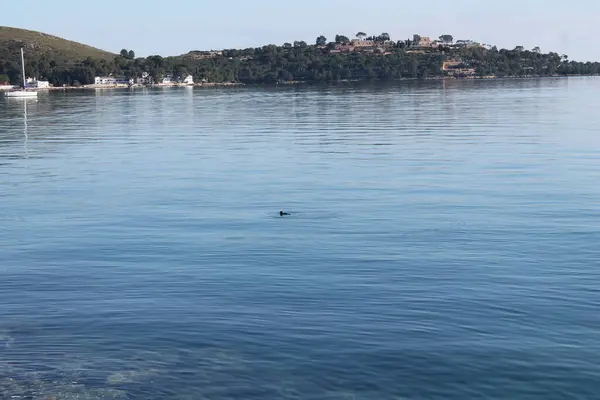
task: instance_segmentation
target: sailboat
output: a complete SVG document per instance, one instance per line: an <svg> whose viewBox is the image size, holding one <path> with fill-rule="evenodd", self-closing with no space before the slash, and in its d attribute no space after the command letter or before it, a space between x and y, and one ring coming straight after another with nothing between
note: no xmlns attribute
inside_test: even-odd
<svg viewBox="0 0 600 400"><path fill-rule="evenodd" d="M23 48L21 48L21 60L23 76L23 90L19 90L9 91L5 93L5 96L10 97L24 97L28 98L37 97L38 93L36 90L27 90L26 85L25 68L24 59Z"/></svg>

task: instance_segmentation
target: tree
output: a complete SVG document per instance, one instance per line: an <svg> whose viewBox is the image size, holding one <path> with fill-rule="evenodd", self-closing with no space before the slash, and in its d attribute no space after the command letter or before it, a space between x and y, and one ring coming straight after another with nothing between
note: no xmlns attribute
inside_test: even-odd
<svg viewBox="0 0 600 400"><path fill-rule="evenodd" d="M335 36L335 42L338 44L346 44L350 42L349 38L345 37L347 36L339 35L339 34Z"/></svg>
<svg viewBox="0 0 600 400"><path fill-rule="evenodd" d="M10 79L8 75L4 74L0 74L0 84L6 84L10 83Z"/></svg>
<svg viewBox="0 0 600 400"><path fill-rule="evenodd" d="M162 83L164 74L163 73L160 69L156 69L150 72L150 78L151 82L160 83Z"/></svg>
<svg viewBox="0 0 600 400"><path fill-rule="evenodd" d="M291 81L293 80L293 76L289 71L285 70L281 70L278 72L279 78L280 80L285 81Z"/></svg>
<svg viewBox="0 0 600 400"><path fill-rule="evenodd" d="M315 46L309 46L303 41L276 46L272 45L253 48L224 50L223 53L196 51L190 56L131 58L127 49L127 57L118 55L112 59L89 57L74 63L53 54L33 53L27 57L26 72L32 76L44 77L57 86L79 82L84 85L93 82L95 76L112 74L116 76L138 77L147 72L158 81L167 73L183 76L190 73L199 81L204 80L217 83L230 81L251 84L275 83L289 80L321 82L347 79L366 80L371 79L386 80L412 76L417 78L440 77L451 72L441 70L442 62L447 59L460 59L465 68L473 68L477 75L515 76L534 75L540 76L557 75L590 75L600 73L600 63L583 63L572 61L565 55L522 50L518 47L514 49L483 48L469 47L451 48L444 43L435 49L425 49L421 52L405 52L401 48L412 45L412 40L397 42L395 51L385 56L371 54L359 48L352 52L330 52ZM17 62L18 46L0 49L0 79L21 82L21 65ZM332 51L348 41L344 35L337 35L337 44L333 41L325 46ZM385 34L376 36L376 40L386 39Z"/></svg>
<svg viewBox="0 0 600 400"><path fill-rule="evenodd" d="M317 37L316 41L316 45L319 46L323 46L327 44L327 38L325 36L321 35L322 36Z"/></svg>
<svg viewBox="0 0 600 400"><path fill-rule="evenodd" d="M358 32L356 35L356 37L360 40L364 40L364 39L367 35L366 33L362 32Z"/></svg>
<svg viewBox="0 0 600 400"><path fill-rule="evenodd" d="M120 56L126 58L128 57L129 53L126 49L122 49L120 52Z"/></svg>
<svg viewBox="0 0 600 400"><path fill-rule="evenodd" d="M131 60L135 59L135 52L133 50L129 50L127 58L131 59Z"/></svg>
<svg viewBox="0 0 600 400"><path fill-rule="evenodd" d="M569 57L567 56L569 55L564 54L563 53L562 58L565 62L567 62Z"/></svg>
<svg viewBox="0 0 600 400"><path fill-rule="evenodd" d="M378 38L380 42L390 41L390 35L388 33L384 32Z"/></svg>
<svg viewBox="0 0 600 400"><path fill-rule="evenodd" d="M184 79L188 74L187 67L184 65L180 65L182 64L174 66L174 67L172 71L175 79Z"/></svg>
<svg viewBox="0 0 600 400"><path fill-rule="evenodd" d="M448 44L452 44L454 40L453 36L449 34L443 34L445 35L441 35L439 38L443 43Z"/></svg>
<svg viewBox="0 0 600 400"><path fill-rule="evenodd" d="M522 46L516 46L514 50L514 51L518 52L522 52L524 51L524 47Z"/></svg>

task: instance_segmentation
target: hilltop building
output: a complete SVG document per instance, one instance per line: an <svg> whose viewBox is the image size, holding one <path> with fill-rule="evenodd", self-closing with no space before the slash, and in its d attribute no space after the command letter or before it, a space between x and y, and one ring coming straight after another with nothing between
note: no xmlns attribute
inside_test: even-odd
<svg viewBox="0 0 600 400"><path fill-rule="evenodd" d="M411 46L411 47L416 48L431 48L435 46L433 41L432 41L430 37L423 37L417 34L416 34L414 35L413 36L413 40Z"/></svg>

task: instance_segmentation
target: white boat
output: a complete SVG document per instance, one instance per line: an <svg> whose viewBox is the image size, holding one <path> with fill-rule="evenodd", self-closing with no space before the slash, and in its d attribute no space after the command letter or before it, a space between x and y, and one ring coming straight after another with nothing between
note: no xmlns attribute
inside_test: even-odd
<svg viewBox="0 0 600 400"><path fill-rule="evenodd" d="M37 90L27 90L26 85L25 68L24 61L23 48L21 48L21 58L23 77L23 90L16 90L5 92L5 97L23 97L28 98L37 97L38 93Z"/></svg>
<svg viewBox="0 0 600 400"><path fill-rule="evenodd" d="M15 97L32 98L37 97L38 93L37 91L31 90L14 90L16 91L11 91L5 92L5 96L8 97Z"/></svg>

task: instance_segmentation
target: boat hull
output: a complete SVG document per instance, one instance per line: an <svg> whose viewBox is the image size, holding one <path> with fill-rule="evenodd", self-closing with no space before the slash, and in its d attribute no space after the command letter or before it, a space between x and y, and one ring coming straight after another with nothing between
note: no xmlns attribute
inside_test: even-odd
<svg viewBox="0 0 600 400"><path fill-rule="evenodd" d="M38 93L37 91L10 91L3 94L7 97L15 97L30 98L37 97Z"/></svg>

